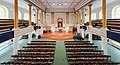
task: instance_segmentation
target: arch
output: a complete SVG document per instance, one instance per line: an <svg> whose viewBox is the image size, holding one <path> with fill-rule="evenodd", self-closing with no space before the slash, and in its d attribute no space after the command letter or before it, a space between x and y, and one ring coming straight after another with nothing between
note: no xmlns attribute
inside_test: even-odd
<svg viewBox="0 0 120 65"><path fill-rule="evenodd" d="M7 7L6 7L2 5L0 5L0 11L1 15L0 13L0 19L8 19L9 17L9 13Z"/></svg>
<svg viewBox="0 0 120 65"><path fill-rule="evenodd" d="M119 18L120 18L120 5L115 6L112 10L112 18L116 18L114 19Z"/></svg>
<svg viewBox="0 0 120 65"><path fill-rule="evenodd" d="M18 12L18 19L21 19L21 13L19 9Z"/></svg>
<svg viewBox="0 0 120 65"><path fill-rule="evenodd" d="M64 27L63 26L63 19L62 18L58 18L57 20L58 24L58 28Z"/></svg>

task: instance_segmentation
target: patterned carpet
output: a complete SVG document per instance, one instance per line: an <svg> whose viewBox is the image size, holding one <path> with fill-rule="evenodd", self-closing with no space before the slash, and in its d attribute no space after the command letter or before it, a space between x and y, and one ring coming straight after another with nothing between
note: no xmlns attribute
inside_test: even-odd
<svg viewBox="0 0 120 65"><path fill-rule="evenodd" d="M69 33L65 32L55 32L51 33L46 33L42 35L41 34L41 38L45 38L53 40L67 40L72 39L75 34L72 32L67 32Z"/></svg>

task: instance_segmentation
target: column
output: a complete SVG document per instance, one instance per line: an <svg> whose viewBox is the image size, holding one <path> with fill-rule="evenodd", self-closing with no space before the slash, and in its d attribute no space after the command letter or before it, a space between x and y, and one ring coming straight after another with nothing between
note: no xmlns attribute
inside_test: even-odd
<svg viewBox="0 0 120 65"><path fill-rule="evenodd" d="M69 24L69 12L67 12L66 15L66 24Z"/></svg>
<svg viewBox="0 0 120 65"><path fill-rule="evenodd" d="M85 16L84 7L82 10L82 26L84 26L84 20ZM84 39L84 29L81 29L82 36Z"/></svg>
<svg viewBox="0 0 120 65"><path fill-rule="evenodd" d="M69 12L67 12L66 15L66 22L65 31L68 32L69 30Z"/></svg>
<svg viewBox="0 0 120 65"><path fill-rule="evenodd" d="M18 27L18 0L14 0L14 31L18 31L19 30ZM17 37L13 39L13 55L16 55L19 49L19 37Z"/></svg>
<svg viewBox="0 0 120 65"><path fill-rule="evenodd" d="M77 32L80 33L80 12L78 10L77 15Z"/></svg>
<svg viewBox="0 0 120 65"><path fill-rule="evenodd" d="M38 25L38 15L39 9L37 7L36 11L37 9L36 14L36 25Z"/></svg>
<svg viewBox="0 0 120 65"><path fill-rule="evenodd" d="M31 20L32 22L32 13L31 9L32 5L30 4L28 4L29 8L29 26L33 25L32 24Z"/></svg>
<svg viewBox="0 0 120 65"><path fill-rule="evenodd" d="M106 22L107 24L106 19L106 0L102 0L102 24L103 30L106 31L107 26ZM104 54L107 55L108 53L108 51L107 46L108 48L107 39L107 32L105 32L106 34L106 36L105 37L101 37L102 39L102 49L104 50Z"/></svg>
<svg viewBox="0 0 120 65"><path fill-rule="evenodd" d="M44 12L44 24L46 24L46 12Z"/></svg>
<svg viewBox="0 0 120 65"><path fill-rule="evenodd" d="M43 11L41 11L40 16L40 21L42 25L43 23Z"/></svg>
<svg viewBox="0 0 120 65"><path fill-rule="evenodd" d="M54 24L54 13L51 13L51 23Z"/></svg>
<svg viewBox="0 0 120 65"><path fill-rule="evenodd" d="M40 9L36 8L36 26L38 26L38 14L39 10ZM38 39L39 33L39 29L37 29L36 32L36 39Z"/></svg>
<svg viewBox="0 0 120 65"><path fill-rule="evenodd" d="M92 27L92 22L91 18L92 14L91 16L92 12L92 4L88 5L89 7L89 27ZM91 44L92 42L92 33L89 32L89 40Z"/></svg>
<svg viewBox="0 0 120 65"><path fill-rule="evenodd" d="M39 20L38 25L42 24L41 23L41 10L39 10Z"/></svg>
<svg viewBox="0 0 120 65"><path fill-rule="evenodd" d="M32 5L30 4L28 4L29 8L29 27L32 27L32 7L31 9ZM28 33L28 43L31 43L32 39L32 32Z"/></svg>
<svg viewBox="0 0 120 65"><path fill-rule="evenodd" d="M74 24L76 24L76 13L74 13Z"/></svg>
<svg viewBox="0 0 120 65"><path fill-rule="evenodd" d="M78 10L78 24L80 24L80 12Z"/></svg>
<svg viewBox="0 0 120 65"><path fill-rule="evenodd" d="M92 4L88 5L89 7L89 26L92 26L92 19L91 21L92 17L91 19L92 13Z"/></svg>
<svg viewBox="0 0 120 65"><path fill-rule="evenodd" d="M51 13L51 24L52 22L51 31L54 32L55 32L54 20L54 13Z"/></svg>
<svg viewBox="0 0 120 65"><path fill-rule="evenodd" d="M84 7L82 10L82 25L84 25L84 24L85 19L84 21L85 17Z"/></svg>

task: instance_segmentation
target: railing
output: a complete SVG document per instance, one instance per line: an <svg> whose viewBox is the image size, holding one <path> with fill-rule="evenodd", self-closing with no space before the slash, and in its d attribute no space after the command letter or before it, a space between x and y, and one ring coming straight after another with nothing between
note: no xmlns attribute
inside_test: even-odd
<svg viewBox="0 0 120 65"><path fill-rule="evenodd" d="M14 31L6 31L8 32L4 32L0 33L0 43L1 43L10 39L14 38Z"/></svg>

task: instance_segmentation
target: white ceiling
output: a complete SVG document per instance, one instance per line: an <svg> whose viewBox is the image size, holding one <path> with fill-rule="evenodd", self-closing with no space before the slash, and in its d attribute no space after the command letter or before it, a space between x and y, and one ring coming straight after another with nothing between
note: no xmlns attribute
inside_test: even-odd
<svg viewBox="0 0 120 65"><path fill-rule="evenodd" d="M45 4L46 8L74 8L77 4L81 2L83 0L37 0L40 1L43 3L44 6ZM54 4L54 5L53 6L53 4Z"/></svg>
<svg viewBox="0 0 120 65"><path fill-rule="evenodd" d="M43 6L49 9L56 9L54 8L59 9L57 8L66 9L72 9L76 7L81 7L79 5L79 4L83 3L87 0L31 0L32 1L36 1L37 4L42 4L38 6L44 5ZM23 8L27 10L28 10L28 4L23 0L18 0L19 2L19 7ZM102 6L101 1L103 0L96 0L93 4L93 8L92 6L93 10L96 8L98 8ZM14 4L14 0L1 0L7 2L11 4ZM118 1L116 0L107 0L107 4L111 3L115 1ZM59 3L63 4L61 5L63 6L56 5ZM55 5L52 4L55 3ZM66 2L66 6L65 4ZM29 0L28 0L28 1L29 1ZM77 5L78 5L78 6L77 6Z"/></svg>

